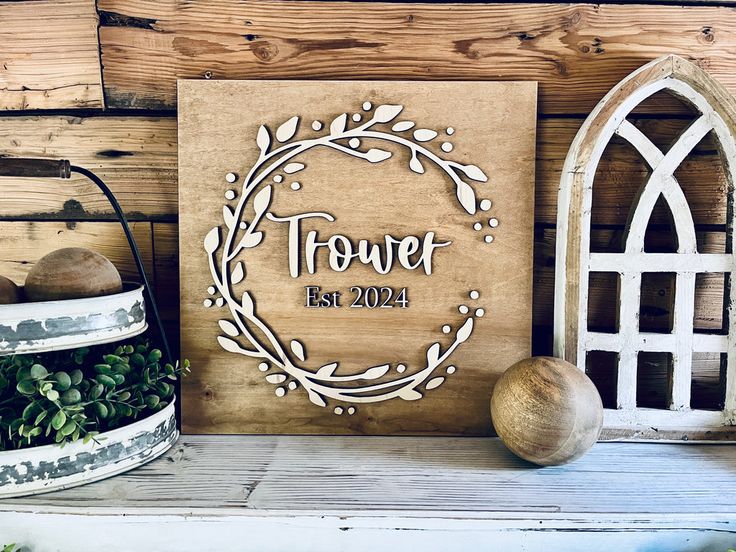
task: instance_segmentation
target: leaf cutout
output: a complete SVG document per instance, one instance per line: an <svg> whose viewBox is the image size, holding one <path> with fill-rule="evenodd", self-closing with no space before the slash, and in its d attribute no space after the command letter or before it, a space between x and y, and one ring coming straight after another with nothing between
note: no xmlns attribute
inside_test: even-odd
<svg viewBox="0 0 736 552"><path fill-rule="evenodd" d="M263 232L246 233L240 243L240 247L247 248L251 248L255 247L262 241L263 237Z"/></svg>
<svg viewBox="0 0 736 552"><path fill-rule="evenodd" d="M242 349L241 348L238 343L231 339L227 337L222 336L218 336L217 339L222 348L229 352L236 353L240 353Z"/></svg>
<svg viewBox="0 0 736 552"><path fill-rule="evenodd" d="M347 114L343 113L332 121L330 125L330 134L335 135L339 134L345 131L347 122Z"/></svg>
<svg viewBox="0 0 736 552"><path fill-rule="evenodd" d="M233 228L235 224L235 218L233 210L227 205L223 205L223 218L228 228Z"/></svg>
<svg viewBox="0 0 736 552"><path fill-rule="evenodd" d="M254 308L255 306L252 298L249 292L245 291L242 297L241 304L243 308L245 313L247 317L252 317L254 313Z"/></svg>
<svg viewBox="0 0 736 552"><path fill-rule="evenodd" d="M204 242L204 247L207 253L212 254L219 246L220 242L220 238L219 227L215 227L210 230L206 236Z"/></svg>
<svg viewBox="0 0 736 552"><path fill-rule="evenodd" d="M308 391L309 400L314 404L321 407L326 407L327 405L323 397L314 391L310 389Z"/></svg>
<svg viewBox="0 0 736 552"><path fill-rule="evenodd" d="M317 371L315 375L320 378L324 378L332 376L336 369L339 363L335 362L333 363L327 364L323 366Z"/></svg>
<svg viewBox="0 0 736 552"><path fill-rule="evenodd" d="M461 180L456 181L457 189L456 194L460 203L469 214L475 214L476 210L476 200L475 193L471 186Z"/></svg>
<svg viewBox="0 0 736 552"><path fill-rule="evenodd" d="M409 166L412 171L419 174L424 174L425 170L422 164L417 157L415 153L409 162Z"/></svg>
<svg viewBox="0 0 736 552"><path fill-rule="evenodd" d="M296 355L299 360L304 361L306 358L304 346L297 340L292 340L290 344L292 352Z"/></svg>
<svg viewBox="0 0 736 552"><path fill-rule="evenodd" d="M391 157L391 152L375 148L371 148L366 154L365 156L368 161L372 163L377 163L385 160Z"/></svg>
<svg viewBox="0 0 736 552"><path fill-rule="evenodd" d="M394 119L403 109L403 105L396 105L387 104L378 106L375 110L373 119L378 123L385 123L390 121Z"/></svg>
<svg viewBox="0 0 736 552"><path fill-rule="evenodd" d="M262 154L266 154L270 145L270 136L267 128L265 125L261 125L258 131L256 141L257 144L262 153Z"/></svg>
<svg viewBox="0 0 736 552"><path fill-rule="evenodd" d="M295 116L288 120L279 127L276 132L276 137L279 142L285 142L292 138L296 133L298 125L299 117Z"/></svg>
<svg viewBox="0 0 736 552"><path fill-rule="evenodd" d="M415 126L415 123L411 121L402 121L397 123L392 126L392 131L398 132L402 132L408 130L409 130Z"/></svg>
<svg viewBox="0 0 736 552"><path fill-rule="evenodd" d="M428 129L419 129L414 131L413 135L415 139L420 142L424 142L429 141L435 138L438 134L436 131Z"/></svg>
<svg viewBox="0 0 736 552"><path fill-rule="evenodd" d="M422 398L422 394L414 389L404 389L399 393L398 397L404 400L411 401L418 400Z"/></svg>
<svg viewBox="0 0 736 552"><path fill-rule="evenodd" d="M245 276L244 267L242 261L239 261L236 265L235 269L232 271L231 278L231 282L233 286L239 283L243 280Z"/></svg>
<svg viewBox="0 0 736 552"><path fill-rule="evenodd" d="M265 377L267 382L274 384L278 384L282 383L287 380L287 376L284 374L270 374Z"/></svg>
<svg viewBox="0 0 736 552"><path fill-rule="evenodd" d="M231 321L227 320L219 320L218 323L221 329L227 334L232 337L236 337L240 333L238 329Z"/></svg>
<svg viewBox="0 0 736 552"><path fill-rule="evenodd" d="M284 170L284 172L288 174L292 174L297 172L305 168L305 164L299 163L293 162L295 163L290 163L285 166L283 170Z"/></svg>
<svg viewBox="0 0 736 552"><path fill-rule="evenodd" d="M271 201L272 185L266 186L257 193L253 201L253 207L255 212L260 215L262 213L267 209Z"/></svg>
<svg viewBox="0 0 736 552"><path fill-rule="evenodd" d="M474 165L455 165L455 169L456 168L465 174L469 179L479 182L487 182L488 178L482 170L478 167Z"/></svg>
<svg viewBox="0 0 736 552"><path fill-rule="evenodd" d="M372 380L380 378L386 374L390 370L390 365L386 364L369 368L363 375L362 378L368 380Z"/></svg>
<svg viewBox="0 0 736 552"><path fill-rule="evenodd" d="M458 331L456 335L456 342L459 344L465 342L470 336L472 332L474 323L473 322L473 318L468 318L461 328Z"/></svg>
<svg viewBox="0 0 736 552"><path fill-rule="evenodd" d="M426 385L426 389L429 390L434 389L438 387L445 381L445 377L438 377L431 379Z"/></svg>
<svg viewBox="0 0 736 552"><path fill-rule="evenodd" d="M440 350L440 343L434 343L427 351L427 361L428 365L433 367L437 366L439 358Z"/></svg>

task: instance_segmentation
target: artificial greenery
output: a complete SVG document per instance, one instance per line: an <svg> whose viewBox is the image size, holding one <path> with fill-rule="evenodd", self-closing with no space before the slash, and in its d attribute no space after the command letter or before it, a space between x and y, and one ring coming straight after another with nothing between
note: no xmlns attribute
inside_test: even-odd
<svg viewBox="0 0 736 552"><path fill-rule="evenodd" d="M165 407L174 396L174 383L181 374L189 371L189 361L184 361L181 366L161 362L162 351L151 347L150 342L140 339L133 344L100 346L53 353L0 357L0 451L53 443L63 444L82 438L86 443L102 432L131 423Z"/></svg>

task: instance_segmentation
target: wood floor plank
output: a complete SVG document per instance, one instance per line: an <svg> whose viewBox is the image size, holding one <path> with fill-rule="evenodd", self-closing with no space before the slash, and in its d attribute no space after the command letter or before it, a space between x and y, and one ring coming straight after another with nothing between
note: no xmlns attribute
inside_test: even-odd
<svg viewBox="0 0 736 552"><path fill-rule="evenodd" d="M130 512L137 508L154 509L160 514L186 509L195 515L249 515L259 511L328 512L410 511L432 515L454 511L456 516L486 516L514 514L520 518L532 516L625 514L662 515L689 514L736 514L736 504L725 490L736 486L736 448L724 445L706 445L598 443L581 459L566 466L538 469L510 454L497 439L479 438L306 437L284 436L194 436L185 436L162 458L116 478L46 495L4 500L0 510L64 511L76 509L81 502L92 500L98 512Z"/></svg>

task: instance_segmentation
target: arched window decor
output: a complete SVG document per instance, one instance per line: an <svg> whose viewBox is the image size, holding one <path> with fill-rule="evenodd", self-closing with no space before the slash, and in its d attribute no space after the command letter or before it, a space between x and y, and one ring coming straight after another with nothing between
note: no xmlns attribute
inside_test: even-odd
<svg viewBox="0 0 736 552"><path fill-rule="evenodd" d="M597 351L616 353L618 360L616 387L616 408L606 410L605 425L609 437L721 439L734 436L736 419L736 320L733 307L723 313L727 333L694 333L693 326L696 275L700 273L732 273L736 264L732 242L734 222L733 191L736 156L736 100L717 82L692 63L675 56L666 56L641 67L615 86L594 109L577 134L568 153L561 180L557 229L555 309L555 354L585 369L587 353ZM597 166L614 133L625 140L640 153L651 172L632 204L621 253L591 253L590 241L592 193ZM691 210L674 173L692 150L710 131L716 138L728 183L726 253L699 253ZM692 106L699 114L665 152L661 150L626 118L643 101L659 91L669 92ZM674 311L671 333L640 332L639 315L642 273L675 273ZM639 408L636 403L637 359L640 352L671 353L672 362L668 409ZM690 409L693 353L720 353L724 355L722 382L726 389L723 411ZM618 331L612 334L588 330L588 287L590 271L619 274ZM678 245L675 253L650 253L644 251L644 235L654 207L661 196L671 210ZM726 305L733 305L736 289L726 277Z"/></svg>

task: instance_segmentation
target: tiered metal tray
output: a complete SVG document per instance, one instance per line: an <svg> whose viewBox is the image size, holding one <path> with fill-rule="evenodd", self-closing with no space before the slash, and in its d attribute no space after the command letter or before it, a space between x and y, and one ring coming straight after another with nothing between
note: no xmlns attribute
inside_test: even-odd
<svg viewBox="0 0 736 552"><path fill-rule="evenodd" d="M73 172L84 175L97 185L109 200L121 224L140 275L141 284L126 283L121 293L91 298L6 305L0 305L0 356L62 350L126 340L143 333L148 327L146 320L146 304L150 307L150 315L155 321L162 344L165 361L173 362L167 339L137 246L121 208L111 191L97 176L83 168L71 166L67 160L20 159L0 158L0 176L66 178ZM99 434L86 444L80 440L63 446L50 445L0 452L0 498L41 493L75 486L99 480L137 467L163 454L178 439L174 400L162 410L148 417L123 427Z"/></svg>

